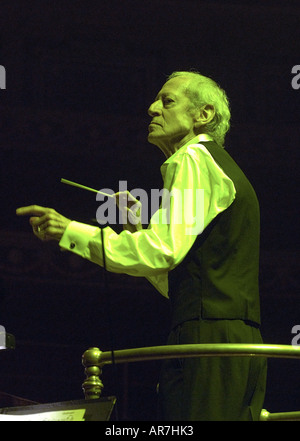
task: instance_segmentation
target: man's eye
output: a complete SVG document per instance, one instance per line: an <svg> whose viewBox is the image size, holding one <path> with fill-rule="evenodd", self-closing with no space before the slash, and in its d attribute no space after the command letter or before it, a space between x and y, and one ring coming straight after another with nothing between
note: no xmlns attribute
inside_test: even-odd
<svg viewBox="0 0 300 441"><path fill-rule="evenodd" d="M173 102L173 100L169 98L164 98L164 104L169 104Z"/></svg>

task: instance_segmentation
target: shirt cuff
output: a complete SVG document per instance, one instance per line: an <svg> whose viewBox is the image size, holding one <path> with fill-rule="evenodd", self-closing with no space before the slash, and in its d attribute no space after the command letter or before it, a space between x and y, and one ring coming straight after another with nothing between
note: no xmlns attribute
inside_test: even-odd
<svg viewBox="0 0 300 441"><path fill-rule="evenodd" d="M70 222L63 235L58 245L64 250L68 250L74 253L79 255L84 258L89 259L90 255L89 246L88 246L91 239L95 234L99 232L99 227L96 227L81 223L79 222L74 221Z"/></svg>

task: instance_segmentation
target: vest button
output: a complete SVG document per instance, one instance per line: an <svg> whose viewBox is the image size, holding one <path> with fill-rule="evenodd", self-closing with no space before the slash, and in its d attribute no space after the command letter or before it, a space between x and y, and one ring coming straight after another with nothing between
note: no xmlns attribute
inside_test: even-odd
<svg viewBox="0 0 300 441"><path fill-rule="evenodd" d="M70 249L74 249L75 248L75 244L76 243L72 242L70 244Z"/></svg>

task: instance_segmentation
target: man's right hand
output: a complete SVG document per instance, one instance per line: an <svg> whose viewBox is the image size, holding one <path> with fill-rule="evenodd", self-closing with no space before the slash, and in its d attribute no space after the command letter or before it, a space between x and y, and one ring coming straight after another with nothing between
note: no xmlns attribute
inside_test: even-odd
<svg viewBox="0 0 300 441"><path fill-rule="evenodd" d="M124 230L127 230L133 233L142 229L141 216L141 211L142 207L141 202L136 199L131 195L129 191L123 191L114 194L115 199L122 216L122 221Z"/></svg>

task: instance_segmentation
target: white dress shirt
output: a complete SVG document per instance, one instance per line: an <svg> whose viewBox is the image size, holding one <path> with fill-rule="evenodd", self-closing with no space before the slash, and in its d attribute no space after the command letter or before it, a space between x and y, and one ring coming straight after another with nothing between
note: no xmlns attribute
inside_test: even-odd
<svg viewBox="0 0 300 441"><path fill-rule="evenodd" d="M163 163L161 170L165 190L159 210L151 218L148 228L132 233L126 230L118 234L109 226L105 227L103 231L106 267L108 271L140 277L146 277L163 296L168 297L168 272L175 268L185 257L194 243L197 237L217 215L229 207L234 200L236 191L233 182L222 170L205 147L201 142L212 140L207 134L200 134L182 147ZM103 267L101 228L73 221L68 226L58 245L63 249L69 250Z"/></svg>

